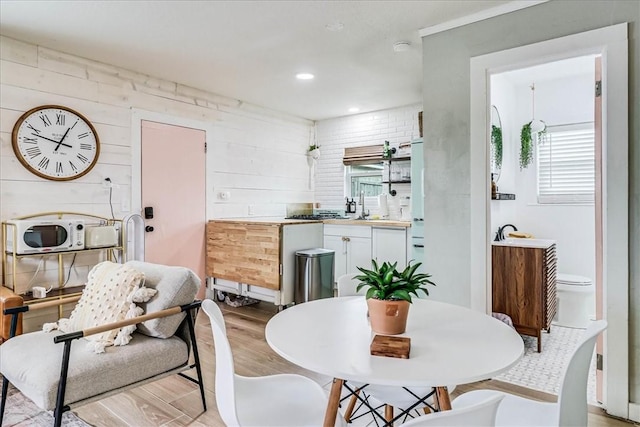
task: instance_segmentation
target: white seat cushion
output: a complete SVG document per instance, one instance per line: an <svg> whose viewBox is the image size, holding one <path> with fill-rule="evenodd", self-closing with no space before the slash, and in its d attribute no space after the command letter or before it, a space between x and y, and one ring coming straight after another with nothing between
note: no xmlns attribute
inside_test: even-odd
<svg viewBox="0 0 640 427"><path fill-rule="evenodd" d="M535 427L558 426L558 403L540 402L493 390L477 390L462 394L451 403L453 409L471 406L498 394L505 396L498 408L496 419L496 426L510 427Z"/></svg>
<svg viewBox="0 0 640 427"><path fill-rule="evenodd" d="M71 347L70 362L65 398L65 404L69 404L146 379L186 364L188 360L188 348L186 343L175 336L168 339L153 338L134 332L133 338L127 346L106 348L106 352L98 355L87 350L87 342L75 339ZM37 332L17 336L0 345L0 373L38 406L48 411L55 408L64 344L54 344L54 336L61 334L57 331L53 333Z"/></svg>

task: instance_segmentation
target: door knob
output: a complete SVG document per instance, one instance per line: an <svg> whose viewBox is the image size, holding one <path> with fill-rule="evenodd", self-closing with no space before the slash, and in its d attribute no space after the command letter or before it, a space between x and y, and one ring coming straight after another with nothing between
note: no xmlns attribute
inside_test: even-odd
<svg viewBox="0 0 640 427"><path fill-rule="evenodd" d="M148 232L152 232L154 231L154 227L152 226L145 226L145 231Z"/></svg>

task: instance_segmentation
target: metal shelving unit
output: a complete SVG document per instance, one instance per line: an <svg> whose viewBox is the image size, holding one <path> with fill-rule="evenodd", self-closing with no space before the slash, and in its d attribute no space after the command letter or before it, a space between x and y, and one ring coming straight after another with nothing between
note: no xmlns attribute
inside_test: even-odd
<svg viewBox="0 0 640 427"><path fill-rule="evenodd" d="M383 160L389 164L387 179L382 181L383 184L388 184L388 191L391 196L395 196L397 194L396 190L392 189L392 184L398 184L411 183L411 179L392 180L391 175L392 163L397 162L411 162L411 156L405 156L401 157L393 157Z"/></svg>
<svg viewBox="0 0 640 427"><path fill-rule="evenodd" d="M7 238L9 232L13 233L13 242L17 241L18 236L14 225L6 222L2 222L2 277L4 286L16 291L18 261L23 258L42 257L56 257L58 271L57 288L52 289L52 295L42 299L25 298L25 303L54 299L58 298L62 299L79 295L82 291L84 284L65 286L64 267L64 257L70 255L95 252L106 252L106 260L118 262L118 257L123 263L125 259L125 247L122 243L126 241L125 230L121 220L108 218L95 215L72 212L47 212L14 218L16 220L52 217L59 219L65 218L89 219L103 225L115 226L118 230L118 244L114 246L44 253L24 254L16 254L14 244L12 252L7 250ZM9 284L8 278L12 278ZM60 305L60 316L62 309ZM12 270L9 272L9 265ZM116 256L117 251L120 256Z"/></svg>

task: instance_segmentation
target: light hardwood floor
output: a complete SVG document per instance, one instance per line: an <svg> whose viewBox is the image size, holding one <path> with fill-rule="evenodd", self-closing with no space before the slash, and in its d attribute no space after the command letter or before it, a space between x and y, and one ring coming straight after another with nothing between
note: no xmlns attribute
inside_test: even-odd
<svg viewBox="0 0 640 427"><path fill-rule="evenodd" d="M208 410L203 413L199 391L196 385L176 375L81 407L74 410L82 419L97 427L124 426L224 426L216 409L214 389L214 355L212 334L207 316L201 311L195 325L204 378ZM236 372L246 376L253 376L283 373L298 373L307 376L324 385L332 379L300 368L287 362L271 350L264 338L264 331L267 320L277 312L274 305L262 302L251 306L233 308L224 304L220 305L224 313L228 336L233 350ZM457 387L453 395L474 389L488 388L506 391L527 397L547 401L555 401L556 396L527 389L502 382L491 380ZM608 417L600 408L590 407L589 427L628 427L632 424Z"/></svg>

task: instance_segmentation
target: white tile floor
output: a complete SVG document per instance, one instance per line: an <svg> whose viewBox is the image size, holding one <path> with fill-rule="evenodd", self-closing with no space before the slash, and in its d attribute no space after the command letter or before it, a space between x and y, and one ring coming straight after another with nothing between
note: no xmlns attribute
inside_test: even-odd
<svg viewBox="0 0 640 427"><path fill-rule="evenodd" d="M525 347L525 354L519 363L507 372L495 378L498 380L541 391L557 395L564 370L574 349L582 336L584 329L567 328L553 325L549 334L542 332L542 352L537 354L537 341L536 337L522 336ZM593 357L589 374L587 395L589 404L598 405L595 398L595 357ZM372 415L365 415L355 420L349 425L354 427L377 426ZM323 386L329 392L331 385L331 381ZM346 399L341 406L342 413L348 402ZM343 397L347 392L343 388ZM362 412L355 412L355 417Z"/></svg>
<svg viewBox="0 0 640 427"><path fill-rule="evenodd" d="M494 379L557 395L564 370L574 349L584 333L584 329L570 328L552 325L550 333L542 332L542 352L537 354L537 341L536 337L523 336L525 347L525 353L520 362L509 371ZM589 374L587 395L589 404L598 405L595 398L595 357L593 357Z"/></svg>

